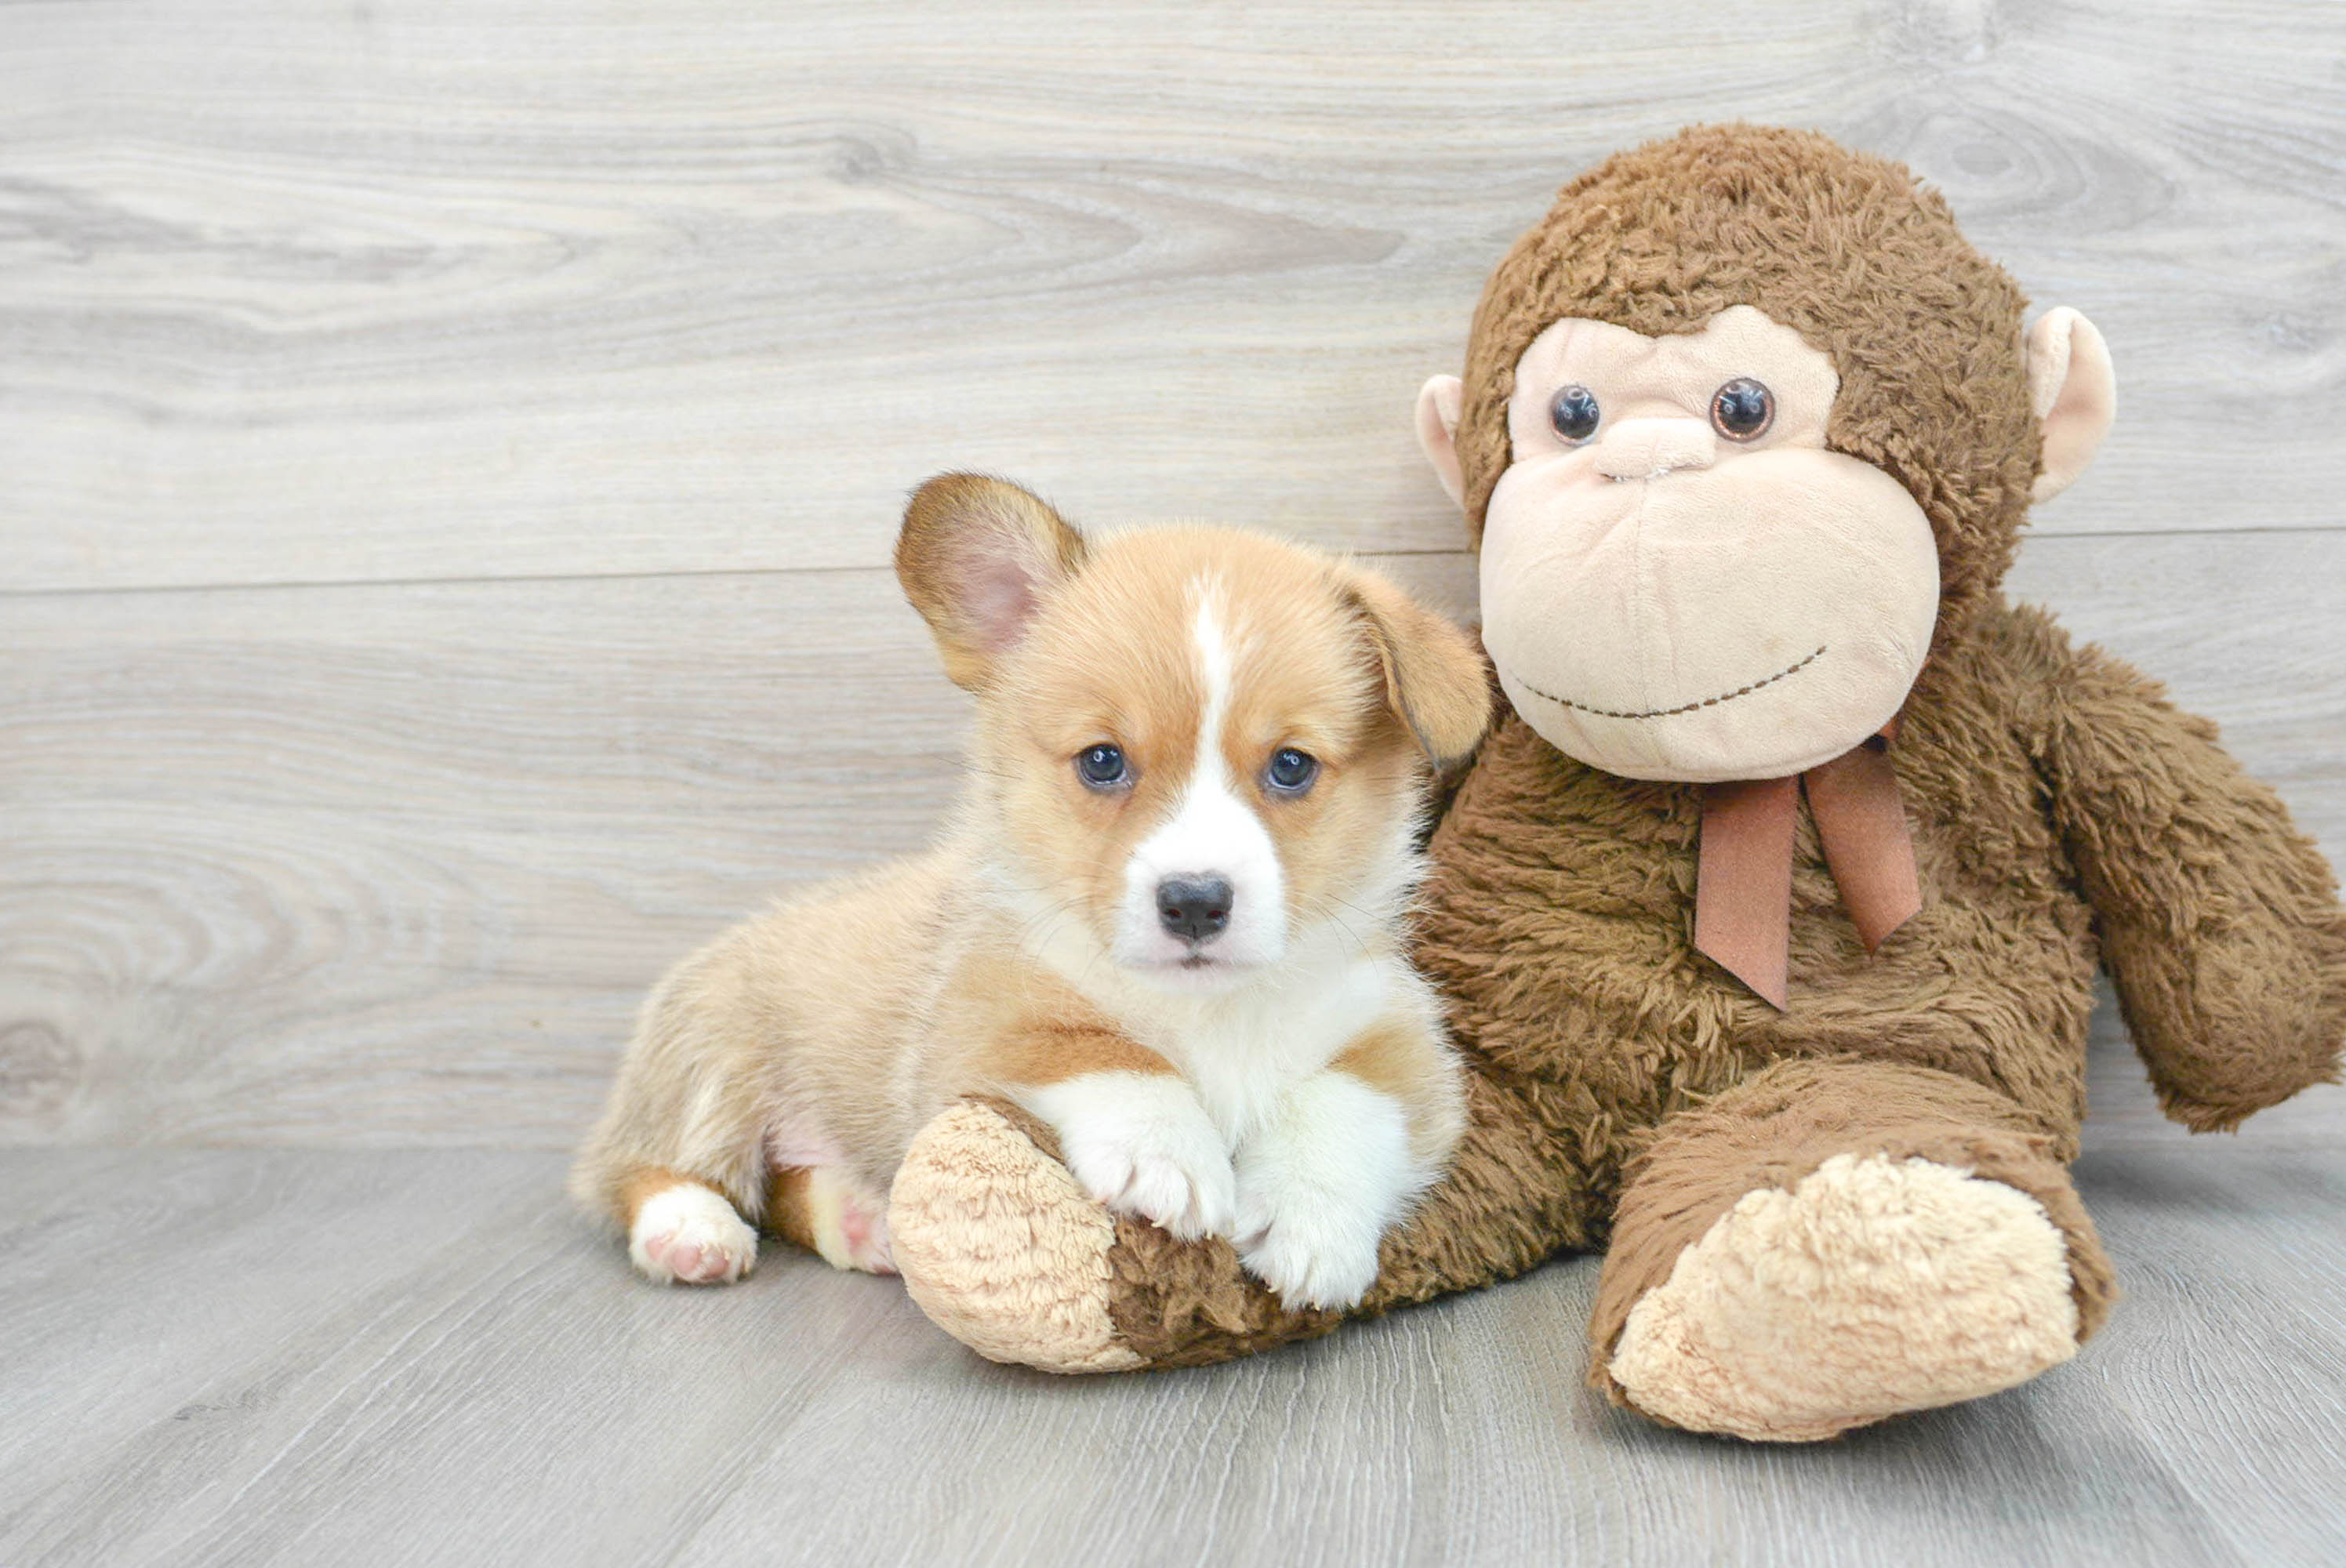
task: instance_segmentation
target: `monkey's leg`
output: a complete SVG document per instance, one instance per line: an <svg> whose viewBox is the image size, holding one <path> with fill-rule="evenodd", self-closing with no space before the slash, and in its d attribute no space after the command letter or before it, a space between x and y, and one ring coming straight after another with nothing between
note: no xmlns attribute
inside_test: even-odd
<svg viewBox="0 0 2346 1568"><path fill-rule="evenodd" d="M2108 1264L2050 1137L2009 1100L1978 1084L1943 1073L1870 1061L1780 1061L1702 1106L1670 1116L1627 1172L1591 1325L1592 1382L1616 1400L1671 1425L1762 1441L1814 1441L1902 1412L1948 1404L2012 1387L2067 1359L2104 1319L2116 1292Z"/></svg>
<svg viewBox="0 0 2346 1568"><path fill-rule="evenodd" d="M966 1100L941 1115L915 1139L892 1187L888 1218L894 1260L913 1298L938 1325L988 1358L1066 1373L1215 1363L1331 1330L1345 1314L1290 1308L1244 1271L1227 1240L1180 1242L1143 1221L1114 1216L1085 1194L1058 1161L1049 1130L1003 1101ZM1585 1238L1586 1196L1569 1158L1537 1129L1556 1120L1525 1103L1538 1086L1507 1088L1474 1071L1467 1075L1468 1128L1449 1174L1383 1241L1379 1275L1356 1316L1505 1278Z"/></svg>

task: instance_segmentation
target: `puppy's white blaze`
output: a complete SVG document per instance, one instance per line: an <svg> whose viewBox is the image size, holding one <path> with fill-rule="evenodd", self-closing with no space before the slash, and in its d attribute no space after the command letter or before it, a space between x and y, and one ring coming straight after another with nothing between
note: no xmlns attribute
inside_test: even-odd
<svg viewBox="0 0 2346 1568"><path fill-rule="evenodd" d="M1221 877L1234 893L1229 926L1202 950L1208 957L1239 967L1275 963L1284 955L1288 937L1283 867L1242 782L1230 778L1222 744L1233 678L1232 650L1217 612L1215 585L1200 580L1192 630L1203 697L1189 777L1168 820L1137 847L1127 866L1117 945L1119 962L1140 967L1172 965L1190 955L1188 943L1163 930L1157 913L1156 889L1168 876ZM1170 973L1187 979L1194 972L1176 970ZM1209 970L1197 978L1212 980Z"/></svg>
<svg viewBox="0 0 2346 1568"><path fill-rule="evenodd" d="M1238 1238L1244 1265L1290 1304L1345 1308L1358 1302L1376 1278L1380 1240L1387 1227L1402 1216L1433 1175L1411 1162L1406 1115L1397 1101L1345 1073L1331 1071L1316 1074L1290 1089L1274 1117L1239 1151Z"/></svg>
<svg viewBox="0 0 2346 1568"><path fill-rule="evenodd" d="M1201 736L1217 735L1226 716L1232 677L1232 660L1215 607L1219 587L1211 579L1200 579L1195 585L1197 609L1192 626L1193 638L1198 648L1205 694Z"/></svg>
<svg viewBox="0 0 2346 1568"><path fill-rule="evenodd" d="M662 1281L681 1278L696 1283L737 1279L754 1265L757 1250L756 1235L721 1195L696 1182L679 1182L644 1200L630 1228L629 1257L648 1276ZM681 1276L672 1263L682 1248L697 1249L699 1266Z"/></svg>

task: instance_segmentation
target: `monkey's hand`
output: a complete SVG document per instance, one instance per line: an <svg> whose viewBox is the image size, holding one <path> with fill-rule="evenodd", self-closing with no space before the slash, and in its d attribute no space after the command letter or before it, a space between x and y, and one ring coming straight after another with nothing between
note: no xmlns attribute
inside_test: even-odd
<svg viewBox="0 0 2346 1568"><path fill-rule="evenodd" d="M2094 911L2123 1015L2168 1116L2197 1131L2222 1130L2315 1083L2337 1081L2346 1027L2346 921L2331 871L2270 789L2247 775L2218 743L2215 724L2175 709L2157 684L2097 647L2044 647L2055 657L2035 738L2055 824Z"/></svg>

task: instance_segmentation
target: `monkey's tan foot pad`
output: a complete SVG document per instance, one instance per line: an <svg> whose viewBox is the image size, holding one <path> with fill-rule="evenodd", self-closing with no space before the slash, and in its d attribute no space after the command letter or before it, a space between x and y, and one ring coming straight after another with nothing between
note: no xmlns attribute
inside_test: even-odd
<svg viewBox="0 0 2346 1568"><path fill-rule="evenodd" d="M1144 1358L1122 1342L1109 1315L1114 1220L1030 1135L992 1105L964 1101L942 1114L916 1136L893 1182L887 1219L892 1259L914 1301L936 1325L988 1359L1065 1373L1123 1370L1139 1367Z"/></svg>
<svg viewBox="0 0 2346 1568"><path fill-rule="evenodd" d="M1927 1160L1838 1155L1790 1189L1749 1193L1678 1257L1669 1277L1633 1306L1607 1369L1634 1406L1679 1427L1762 1441L1819 1441L1892 1415L1949 1404L2014 1387L2073 1355L2079 1329L2064 1237L2036 1200L2013 1187Z"/></svg>

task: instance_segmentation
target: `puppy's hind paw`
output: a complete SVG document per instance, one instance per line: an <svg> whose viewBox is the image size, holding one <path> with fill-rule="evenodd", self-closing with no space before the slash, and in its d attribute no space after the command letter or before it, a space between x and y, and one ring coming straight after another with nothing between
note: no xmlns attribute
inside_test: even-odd
<svg viewBox="0 0 2346 1568"><path fill-rule="evenodd" d="M755 1267L757 1235L720 1194L696 1183L678 1182L643 1201L630 1227L629 1256L638 1269L656 1281L692 1284L733 1283Z"/></svg>
<svg viewBox="0 0 2346 1568"><path fill-rule="evenodd" d="M832 1167L817 1167L805 1172L802 1196L808 1234L814 1250L835 1268L886 1275L896 1273L891 1255L885 1202L866 1195L852 1180Z"/></svg>

